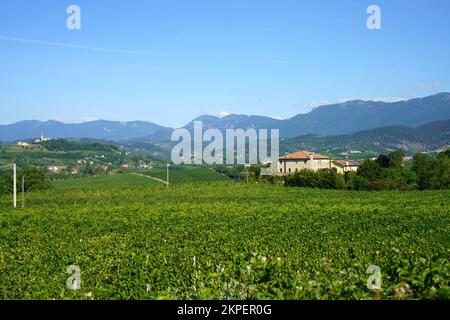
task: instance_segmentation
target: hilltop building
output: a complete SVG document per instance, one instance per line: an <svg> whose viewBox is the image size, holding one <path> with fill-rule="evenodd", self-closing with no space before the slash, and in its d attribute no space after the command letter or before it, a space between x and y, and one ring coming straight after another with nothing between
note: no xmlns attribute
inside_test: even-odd
<svg viewBox="0 0 450 320"><path fill-rule="evenodd" d="M52 139L50 138L46 138L44 135L43 131L41 131L41 135L40 138L35 139L34 141L35 143L39 143L47 141L49 141Z"/></svg>

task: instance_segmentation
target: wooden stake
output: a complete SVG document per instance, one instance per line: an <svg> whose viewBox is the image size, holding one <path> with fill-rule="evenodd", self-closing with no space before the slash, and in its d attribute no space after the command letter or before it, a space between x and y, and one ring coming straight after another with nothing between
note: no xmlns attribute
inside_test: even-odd
<svg viewBox="0 0 450 320"><path fill-rule="evenodd" d="M378 289L374 291L374 300L381 300L381 290Z"/></svg>
<svg viewBox="0 0 450 320"><path fill-rule="evenodd" d="M167 184L166 182L167 186L168 188L169 186L169 166L170 166L168 162L167 163Z"/></svg>
<svg viewBox="0 0 450 320"><path fill-rule="evenodd" d="M25 189L24 191L25 187L25 177L23 174L22 179L22 208L26 207L25 206Z"/></svg>
<svg viewBox="0 0 450 320"><path fill-rule="evenodd" d="M14 162L13 167L13 205L15 209L17 206L17 195L16 176L16 165Z"/></svg>

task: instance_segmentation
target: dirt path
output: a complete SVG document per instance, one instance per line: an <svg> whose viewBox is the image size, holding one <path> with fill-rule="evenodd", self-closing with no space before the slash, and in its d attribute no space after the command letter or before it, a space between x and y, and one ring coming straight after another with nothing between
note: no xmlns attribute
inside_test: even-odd
<svg viewBox="0 0 450 320"><path fill-rule="evenodd" d="M157 178L147 175L140 174L136 173L131 173L138 176L140 176L151 179L155 180L164 184L167 185L167 182L161 179Z"/></svg>

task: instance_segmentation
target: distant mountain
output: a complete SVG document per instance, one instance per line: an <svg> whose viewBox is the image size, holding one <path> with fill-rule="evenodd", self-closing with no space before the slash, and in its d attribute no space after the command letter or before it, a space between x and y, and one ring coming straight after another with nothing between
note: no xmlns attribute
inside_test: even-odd
<svg viewBox="0 0 450 320"><path fill-rule="evenodd" d="M428 97L408 100L393 103L357 100L343 103L318 107L308 113L298 115L286 120L279 120L268 117L239 115L233 114L221 118L213 116L201 116L183 127L192 130L194 121L202 120L204 128L216 128L223 131L230 128L240 128L244 129L253 128L280 129L280 137L293 137L301 135L312 134L339 135L352 133L363 130L388 126L400 126L417 127L430 122L450 119L450 93L442 93Z"/></svg>
<svg viewBox="0 0 450 320"><path fill-rule="evenodd" d="M280 136L286 138L309 134L334 135L352 134L358 131L388 126L399 126L416 127L435 121L450 119L450 93L441 93L432 96L390 103L358 100L337 104L321 106L305 114L300 114L286 120L282 120L261 116L232 114L221 118L209 115L200 116L183 127L192 131L194 121L203 121L203 129L214 128L224 131L230 128L280 129ZM170 140L173 129L145 121L119 122L100 120L78 124L66 124L55 121L42 122L38 121L24 121L9 125L0 126L0 141L11 141L34 138L40 135L41 129L49 138L88 138L118 141L129 140L152 141L165 141Z"/></svg>
<svg viewBox="0 0 450 320"><path fill-rule="evenodd" d="M298 115L286 121L286 124L282 130L285 137L311 133L333 135L353 133L362 130L390 126L400 126L417 127L435 121L450 119L450 93L442 93L428 97L415 99L391 103L355 100L343 103L319 107L307 114Z"/></svg>
<svg viewBox="0 0 450 320"><path fill-rule="evenodd" d="M166 130L167 128L153 123L141 121L125 122L99 120L90 122L75 124L67 124L55 121L50 121L43 122L42 121L23 121L13 124L0 126L0 140L7 141L14 141L24 139L40 138L41 130L47 138L83 138L100 139L114 141L126 140L153 134L161 130Z"/></svg>
<svg viewBox="0 0 450 320"><path fill-rule="evenodd" d="M227 129L233 129L240 128L244 129L253 128L279 128L283 123L283 121L263 116L252 116L233 114L231 114L221 118L209 115L202 116L195 119L183 127L189 130L193 130L194 121L202 121L203 129L217 128L222 130Z"/></svg>
<svg viewBox="0 0 450 320"><path fill-rule="evenodd" d="M391 150L402 149L411 154L419 152L436 150L442 148L450 148L450 120L446 120L431 123L415 128L400 126L391 126L361 131L350 135L325 136L313 135L308 135L284 139L280 143L280 149L281 153L305 149L313 151L327 152L331 154L344 152L350 150L376 154L382 152L386 152Z"/></svg>

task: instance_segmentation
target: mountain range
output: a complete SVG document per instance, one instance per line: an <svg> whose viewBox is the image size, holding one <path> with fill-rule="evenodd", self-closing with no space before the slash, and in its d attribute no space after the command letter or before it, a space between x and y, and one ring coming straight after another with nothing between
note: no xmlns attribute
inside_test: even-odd
<svg viewBox="0 0 450 320"><path fill-rule="evenodd" d="M308 135L284 139L280 140L280 153L288 153L304 149L308 150L333 154L349 151L358 151L371 154L385 153L394 150L401 149L405 150L408 154L413 154L426 151L450 148L450 120L432 122L423 126L414 128L402 126L390 126L379 128L360 131L353 134L332 136Z"/></svg>
<svg viewBox="0 0 450 320"><path fill-rule="evenodd" d="M84 138L99 139L113 141L118 141L138 138L150 135L162 130L166 130L165 127L150 122L140 121L124 122L100 120L82 123L76 123L68 124L52 120L43 122L35 120L28 120L9 125L4 125L0 126L0 141L11 142L11 141L31 139L40 137L42 131L45 137L54 138Z"/></svg>
<svg viewBox="0 0 450 320"><path fill-rule="evenodd" d="M305 114L299 114L289 119L283 120L262 116L232 114L224 117L205 115L199 117L184 126L187 130L192 130L194 121L203 121L203 129L214 128L224 131L229 128L279 129L281 138L290 138L309 134L322 135L348 135L360 131L377 128L391 126L419 127L431 122L450 119L450 93L440 93L432 96L395 102L390 102L354 100L342 103L320 106ZM100 120L76 124L68 124L56 121L41 121L31 120L0 126L0 141L9 142L40 137L41 130L48 138L81 138L102 139L112 141L138 140L145 141L169 141L173 129L149 122L143 121L124 122Z"/></svg>

